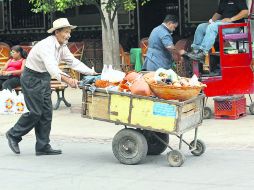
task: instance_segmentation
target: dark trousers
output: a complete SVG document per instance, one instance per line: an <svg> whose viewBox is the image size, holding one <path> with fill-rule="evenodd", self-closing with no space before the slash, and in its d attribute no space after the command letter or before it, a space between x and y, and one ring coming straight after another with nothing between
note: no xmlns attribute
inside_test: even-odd
<svg viewBox="0 0 254 190"><path fill-rule="evenodd" d="M0 79L0 90L3 89L9 89L10 91L15 88L21 85L20 82L20 77L14 76L9 76L8 79Z"/></svg>
<svg viewBox="0 0 254 190"><path fill-rule="evenodd" d="M39 73L31 70L26 67L21 77L21 83L22 91L24 95L25 102L29 112L22 115L18 121L14 126L14 127L9 130L9 134L15 139L19 142L22 140L22 136L26 135L30 131L34 128L36 137L36 144L35 148L37 152L49 146L50 139L49 138L51 128L52 114L52 110L51 91L50 82L51 78L49 73Z"/></svg>

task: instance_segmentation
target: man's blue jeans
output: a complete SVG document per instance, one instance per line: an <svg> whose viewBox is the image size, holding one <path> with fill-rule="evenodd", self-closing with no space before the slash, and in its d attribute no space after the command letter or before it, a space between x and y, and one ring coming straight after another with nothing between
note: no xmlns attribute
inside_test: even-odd
<svg viewBox="0 0 254 190"><path fill-rule="evenodd" d="M218 29L219 25L232 24L230 23L224 23L219 20L210 24L209 23L205 23L199 24L195 32L193 44L190 46L195 50L201 50L206 53L211 49L214 44L218 33ZM231 28L227 29L223 29L223 34L239 33L241 30L241 28Z"/></svg>

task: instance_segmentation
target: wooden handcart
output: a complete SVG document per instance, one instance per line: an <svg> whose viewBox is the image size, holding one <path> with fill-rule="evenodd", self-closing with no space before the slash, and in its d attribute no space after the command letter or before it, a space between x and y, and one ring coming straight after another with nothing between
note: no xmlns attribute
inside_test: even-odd
<svg viewBox="0 0 254 190"><path fill-rule="evenodd" d="M183 143L187 145L193 155L198 156L202 155L206 149L205 145L201 140L197 139L198 127L202 122L203 118L204 98L205 96L201 94L194 98L183 102L163 100L158 98L139 96L130 94L111 91L108 91L104 89L92 89L88 87L82 87L83 95L82 116L87 118L120 124L125 126L125 128L119 131L114 137L112 143L113 152L116 158L123 164L137 164L144 161L145 157L148 155L158 155L165 151L166 147L172 150L167 154L167 159L170 165L175 167L180 166L184 163L185 157L181 150ZM169 134L174 135L179 138L179 145L177 149L175 149L169 145ZM183 139L183 134L193 129L195 130L194 137L190 143Z"/></svg>

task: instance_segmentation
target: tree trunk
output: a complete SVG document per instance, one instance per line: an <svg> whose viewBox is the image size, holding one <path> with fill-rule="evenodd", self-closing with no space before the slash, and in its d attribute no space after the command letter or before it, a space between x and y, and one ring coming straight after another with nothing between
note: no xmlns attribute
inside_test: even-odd
<svg viewBox="0 0 254 190"><path fill-rule="evenodd" d="M120 61L119 42L118 23L118 21L117 14L112 24L109 18L110 16L106 11L103 4L102 5L102 11L104 15L105 21L104 23L102 20L102 32L103 60L103 64L110 65L110 64L114 66L112 67L119 70L120 68ZM108 0L102 0L101 2L107 3Z"/></svg>

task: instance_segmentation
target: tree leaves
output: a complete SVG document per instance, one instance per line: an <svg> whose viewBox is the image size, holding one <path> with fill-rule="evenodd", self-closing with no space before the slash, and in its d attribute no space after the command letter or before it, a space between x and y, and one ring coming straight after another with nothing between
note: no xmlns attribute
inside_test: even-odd
<svg viewBox="0 0 254 190"><path fill-rule="evenodd" d="M96 5L97 8L101 7L100 4L100 0L29 0L29 1L33 6L32 12L33 11L37 13L40 12L48 13L51 12L59 11L64 12L66 9L71 8L76 6L87 5ZM143 5L151 0L108 0L105 6L106 11L109 13L109 12L113 12L121 6L123 6L126 11L130 11L135 9L136 7L137 2L140 2L142 6Z"/></svg>

